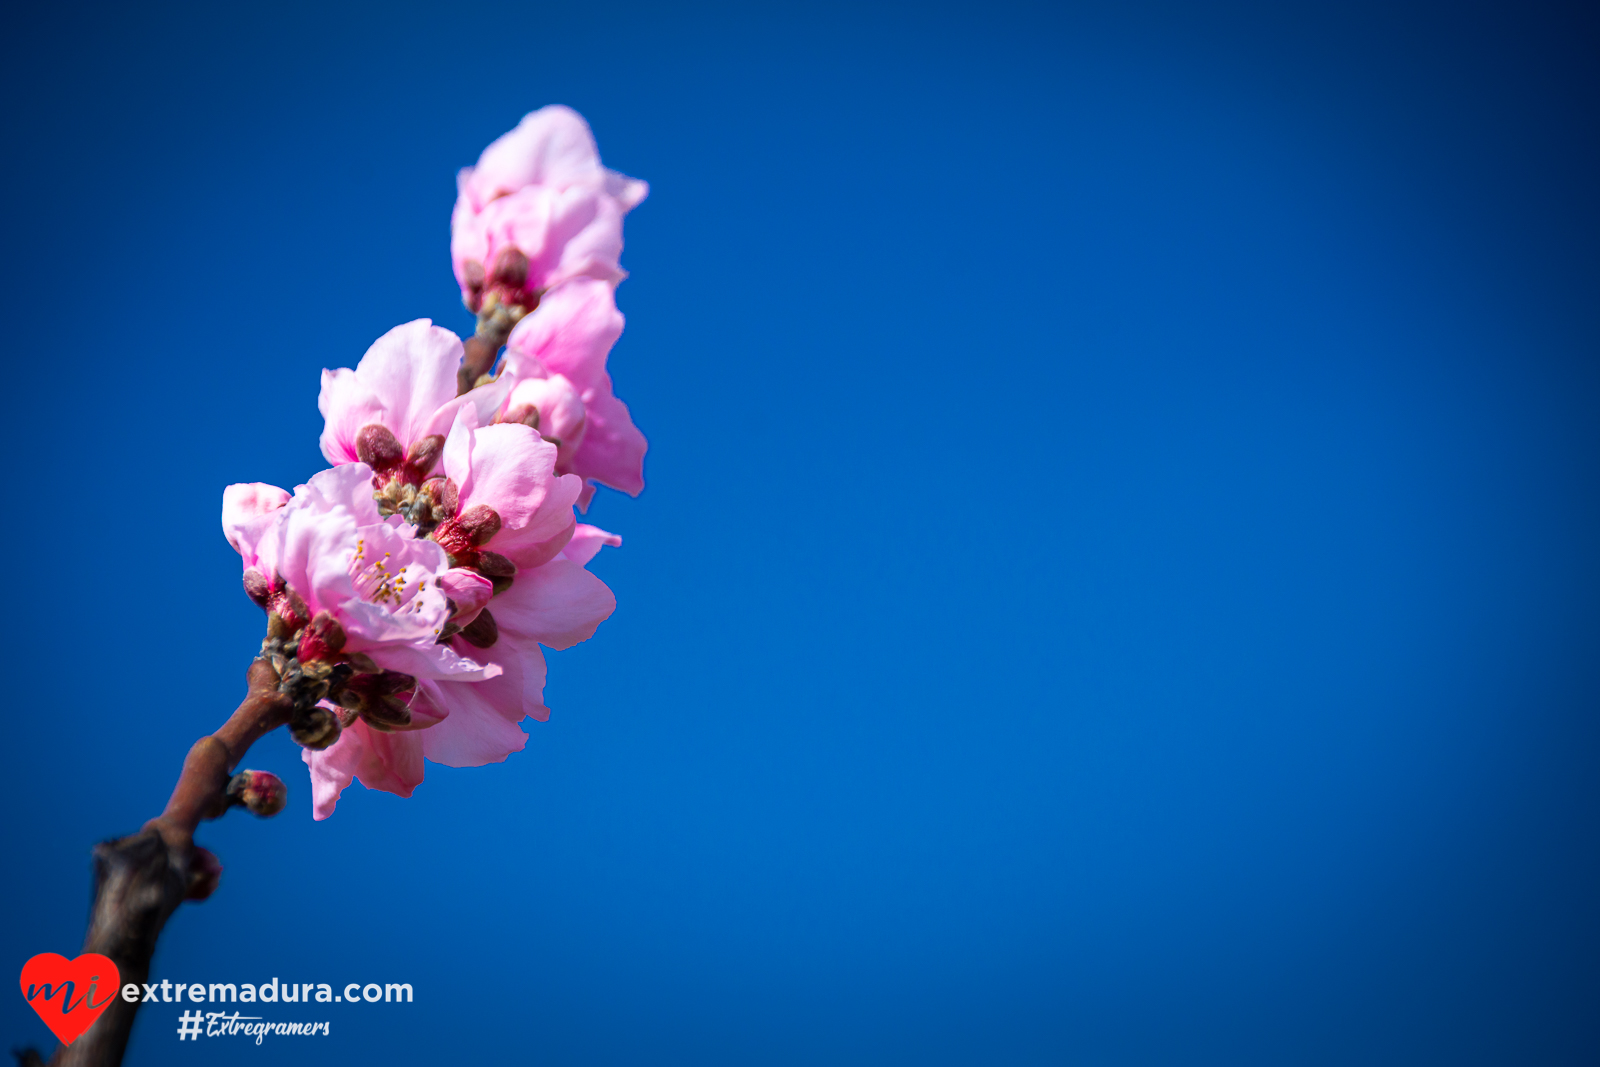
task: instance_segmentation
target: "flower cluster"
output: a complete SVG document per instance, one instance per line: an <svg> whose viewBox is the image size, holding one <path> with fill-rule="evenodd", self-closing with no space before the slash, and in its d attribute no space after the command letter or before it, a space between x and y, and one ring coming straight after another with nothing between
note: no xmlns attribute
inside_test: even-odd
<svg viewBox="0 0 1600 1067"><path fill-rule="evenodd" d="M478 316L478 332L467 342L424 319L398 326L376 340L354 369L324 370L319 405L325 421L320 448L331 466L291 493L262 483L230 486L223 495L223 531L243 559L245 591L269 616L263 650L295 705L290 728L310 769L316 819L330 815L343 788L355 780L406 797L423 778L423 760L470 767L503 760L526 744L521 719L545 720L543 646L560 650L587 639L616 606L611 591L585 567L602 546L622 543L615 535L576 521L575 508L587 510L597 483L638 495L646 442L613 390L605 362L624 325L613 294L621 279L622 217L646 196L646 184L604 169L585 120L566 107L549 106L531 114L460 174L451 250L465 304Z"/></svg>

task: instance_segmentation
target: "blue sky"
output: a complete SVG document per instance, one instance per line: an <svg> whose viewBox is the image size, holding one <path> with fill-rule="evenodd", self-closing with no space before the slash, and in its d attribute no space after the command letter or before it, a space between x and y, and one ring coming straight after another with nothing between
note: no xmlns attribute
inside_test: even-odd
<svg viewBox="0 0 1600 1067"><path fill-rule="evenodd" d="M272 736L247 761L289 781L290 810L265 824L236 814L200 831L228 868L217 896L175 916L155 975L183 981L412 981L414 1006L341 1008L328 1036L249 1049L259 1063L409 1063L463 1056L558 1064L1585 1063L1597 1048L1597 494L1595 25L1556 5L735 6L463 9L329 4L278 8L65 11L16 14L5 42L5 283L14 518L6 807L5 959L76 950L83 932L89 846L159 812L187 747L233 708L262 625L217 525L222 486L240 480L295 485L319 469L316 382L396 323L423 316L467 332L446 249L454 173L530 108L562 101L589 117L608 165L651 181L652 197L629 217L614 380L651 443L642 498L602 492L590 516L626 540L595 563L620 606L590 643L550 656L550 721L504 766L430 772L410 801L352 787L329 822L314 825L297 749ZM129 1064L215 1063L215 1045L176 1042L174 1005L142 1013ZM49 1039L19 996L0 1015L11 1045Z"/></svg>

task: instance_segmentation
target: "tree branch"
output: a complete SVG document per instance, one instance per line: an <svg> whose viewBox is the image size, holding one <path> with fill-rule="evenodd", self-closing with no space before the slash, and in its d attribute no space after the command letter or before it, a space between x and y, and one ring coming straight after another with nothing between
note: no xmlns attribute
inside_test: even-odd
<svg viewBox="0 0 1600 1067"><path fill-rule="evenodd" d="M520 293L502 300L499 292L490 292L477 313L477 326L475 334L464 342L464 358L458 373L458 395L463 395L479 384L481 378L491 372L499 352L517 323L537 307L540 301L537 294ZM521 263L521 278L526 279L526 259ZM517 281L516 286L520 288L523 281Z"/></svg>
<svg viewBox="0 0 1600 1067"><path fill-rule="evenodd" d="M294 700L279 690L279 676L267 659L256 659L247 672L248 694L222 727L192 746L166 809L134 835L98 844L94 850L95 890L84 951L106 955L118 966L122 984L147 982L155 945L167 920L185 898L203 899L215 885L220 868L210 853L193 845L193 834L200 821L218 817L236 802L229 794L230 773L257 739L290 720ZM117 995L94 1025L70 1045L60 1047L50 1061L51 1067L116 1067L121 1063L139 1005ZM38 1062L36 1052L18 1053L20 1063Z"/></svg>

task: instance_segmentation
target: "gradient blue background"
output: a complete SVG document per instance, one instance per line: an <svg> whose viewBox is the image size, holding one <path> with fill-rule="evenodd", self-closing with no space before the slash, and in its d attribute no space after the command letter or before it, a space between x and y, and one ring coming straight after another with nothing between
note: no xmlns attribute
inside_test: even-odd
<svg viewBox="0 0 1600 1067"><path fill-rule="evenodd" d="M1600 737L1596 675L1600 477L1600 155L1596 25L1559 6L1321 4L940 7L547 5L10 11L2 41L7 567L2 961L81 943L92 842L133 829L161 808L187 746L231 710L262 626L217 524L221 488L234 480L295 484L318 470L317 372L354 362L381 331L419 315L468 331L446 257L454 172L533 106L565 101L591 119L607 163L653 184L629 222L615 381L651 441L644 497L602 493L590 516L627 539L595 564L621 605L592 642L551 658L550 720L503 766L433 768L412 800L351 788L331 821L313 824L297 748L275 735L248 758L290 781L291 809L270 824L235 815L201 830L228 868L219 894L173 919L155 973L182 981L411 981L414 1006L320 1008L331 1037L178 1044L175 1004L143 1012L128 1063L955 1064L1579 1064L1600 1060ZM50 1041L20 996L2 997L7 1043Z"/></svg>

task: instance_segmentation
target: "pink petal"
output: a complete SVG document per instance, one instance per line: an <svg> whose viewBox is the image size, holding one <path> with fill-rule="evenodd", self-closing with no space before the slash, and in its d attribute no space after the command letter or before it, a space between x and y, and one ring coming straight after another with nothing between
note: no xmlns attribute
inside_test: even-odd
<svg viewBox="0 0 1600 1067"><path fill-rule="evenodd" d="M507 397L515 382L503 375L492 381L472 389L467 393L441 406L426 426L424 436L435 434L448 436L459 414L466 413L466 425L474 428L491 424L496 414L506 405Z"/></svg>
<svg viewBox="0 0 1600 1067"><path fill-rule="evenodd" d="M559 189L582 181L592 181L601 174L600 157L588 124L573 110L562 105L550 105L526 115L516 128L498 138L487 147L464 179L480 205L497 195L516 191L528 185L548 185Z"/></svg>
<svg viewBox="0 0 1600 1067"><path fill-rule="evenodd" d="M628 210L643 200L649 189L645 183L603 168L591 131L581 116L563 105L549 105L525 116L516 128L494 141L482 154L476 166L463 171L459 180L462 196L478 210L495 197L535 184L561 189L578 183L599 183Z"/></svg>
<svg viewBox="0 0 1600 1067"><path fill-rule="evenodd" d="M462 626L469 624L489 601L493 595L493 584L476 572L461 568L452 568L439 575L437 580L445 594L455 605L455 613L450 620Z"/></svg>
<svg viewBox="0 0 1600 1067"><path fill-rule="evenodd" d="M275 522L275 514L290 500L290 494L281 488L263 483L244 483L226 486L223 496L222 525L227 540L244 558L247 567L255 564L257 557L257 544Z"/></svg>
<svg viewBox="0 0 1600 1067"><path fill-rule="evenodd" d="M490 541L490 547L511 559L519 571L534 569L553 559L565 549L576 528L576 522L573 518L558 534L543 541L535 541L532 537L516 538L498 538Z"/></svg>
<svg viewBox="0 0 1600 1067"><path fill-rule="evenodd" d="M596 385L605 370L607 355L623 331L626 320L616 307L611 284L590 278L577 278L546 293L537 308L517 324L507 342L508 350L536 357L550 372L562 374L581 391Z"/></svg>
<svg viewBox="0 0 1600 1067"><path fill-rule="evenodd" d="M495 663L481 663L460 653L449 645L434 645L420 646L395 644L368 650L367 654L381 667L428 680L452 679L463 682L484 681L498 677L504 668ZM483 656L481 652L474 651L474 655Z"/></svg>
<svg viewBox="0 0 1600 1067"><path fill-rule="evenodd" d="M428 434L445 430L432 428L436 421L448 428L451 415L440 415L440 408L462 406L456 402L456 373L464 353L460 340L452 333L421 319L394 328L372 344L355 369L324 370L318 405L326 421L320 443L328 462L338 464L357 461L356 436L366 425L379 424L388 428L405 448ZM470 407L476 402L462 401Z"/></svg>
<svg viewBox="0 0 1600 1067"><path fill-rule="evenodd" d="M558 557L540 567L529 570L519 570L510 589L495 598L490 607L502 635L528 637L557 650L567 648L588 638L615 609L615 597L601 580L570 559Z"/></svg>
<svg viewBox="0 0 1600 1067"><path fill-rule="evenodd" d="M528 286L538 292L585 275L615 284L625 276L618 263L622 247L622 217L648 195L648 184L602 167L587 123L568 108L553 105L536 111L486 149L477 165L458 174L458 198L452 214L452 260L457 280L467 296L467 262L490 267L504 248L517 247L530 261Z"/></svg>
<svg viewBox="0 0 1600 1067"><path fill-rule="evenodd" d="M562 552L563 556L581 566L586 565L599 551L602 546L620 547L622 540L620 536L610 533L592 525L578 524L570 541Z"/></svg>
<svg viewBox="0 0 1600 1067"><path fill-rule="evenodd" d="M374 391L359 378L355 370L342 368L322 371L322 385L317 404L326 421L319 442L324 456L332 464L354 463L359 459L355 445L356 434L365 426L373 423L384 424L387 414L386 407Z"/></svg>
<svg viewBox="0 0 1600 1067"><path fill-rule="evenodd" d="M536 643L503 636L493 649L506 666L505 674L491 681L475 684L428 682L429 696L450 710L447 720L421 733L426 758L436 762L455 767L474 766L503 761L511 752L519 751L526 745L527 735L515 724L529 714L541 720L549 717L541 699L546 666Z"/></svg>
<svg viewBox="0 0 1600 1067"><path fill-rule="evenodd" d="M604 384L584 394L586 427L582 443L571 461L571 468L574 473L636 496L644 490L643 461L648 446L645 437L634 425L627 406L611 393L609 376L605 376Z"/></svg>
<svg viewBox="0 0 1600 1067"><path fill-rule="evenodd" d="M561 551L573 523L572 505L582 487L581 480L571 475L553 476L555 449L527 427L517 424L500 424L471 430L460 417L444 445L442 460L444 473L457 482L460 498L458 513L480 504L494 508L503 521L502 529L484 546L507 557L520 567L537 566Z"/></svg>
<svg viewBox="0 0 1600 1067"><path fill-rule="evenodd" d="M624 213L631 211L648 196L649 188L648 183L640 179L631 178L614 171L607 171L606 186L607 193L618 201Z"/></svg>
<svg viewBox="0 0 1600 1067"><path fill-rule="evenodd" d="M533 521L556 481L554 474L556 449L531 428L520 424L497 424L470 431L468 467L464 477L457 478L461 512L478 505L490 506L500 515L503 530L520 531Z"/></svg>
<svg viewBox="0 0 1600 1067"><path fill-rule="evenodd" d="M294 498L281 510L282 518L273 529L272 544L263 546L262 557L272 556L271 565L314 611L335 609L356 595L348 575L348 565L360 538L359 528L364 521L377 522L377 509L371 498L371 469L358 462L322 471L296 490Z"/></svg>
<svg viewBox="0 0 1600 1067"><path fill-rule="evenodd" d="M582 489L582 480L573 475L562 475L554 480L537 512L521 530L503 530L490 541L488 547L507 557L521 569L537 567L553 557L566 545L575 521L571 508Z"/></svg>
<svg viewBox="0 0 1600 1067"><path fill-rule="evenodd" d="M461 262L469 245L483 257L480 262L493 263L504 249L515 247L529 259L528 287L542 292L573 278L587 276L615 284L627 275L618 265L623 246L621 209L619 204L595 187L581 186L559 191L544 187L532 186L490 202L482 213L460 222L452 236L452 256Z"/></svg>
<svg viewBox="0 0 1600 1067"><path fill-rule="evenodd" d="M558 374L545 377L521 377L506 399L505 410L513 411L530 406L539 412L538 433L544 439L555 438L558 443L556 461L558 465L568 462L581 446L586 426L584 404L576 388L564 376Z"/></svg>
<svg viewBox="0 0 1600 1067"><path fill-rule="evenodd" d="M419 319L391 329L373 344L356 368L356 376L382 401L386 414L384 423L405 447L427 435L433 417L440 408L456 398L456 374L464 354L461 341L454 333L433 325L429 319Z"/></svg>
<svg viewBox="0 0 1600 1067"><path fill-rule="evenodd" d="M341 793L354 777L365 786L408 798L423 779L423 746L418 732L385 733L373 730L359 719L344 729L335 744L322 751L302 749L302 759L309 766L313 793L313 817L319 821L330 817Z"/></svg>
<svg viewBox="0 0 1600 1067"><path fill-rule="evenodd" d="M562 451L563 468L636 496L644 487L642 468L647 441L632 421L627 406L616 397L606 366L609 351L623 330L625 320L616 306L610 284L579 277L547 293L537 309L518 324L508 340L508 370L531 376L536 372L523 363L534 364L552 380L564 378L576 389L584 407L584 433L575 451ZM541 390L539 386L518 384L509 403L516 403L517 391Z"/></svg>

